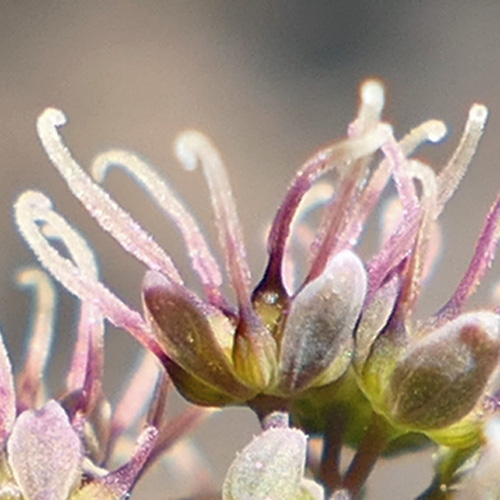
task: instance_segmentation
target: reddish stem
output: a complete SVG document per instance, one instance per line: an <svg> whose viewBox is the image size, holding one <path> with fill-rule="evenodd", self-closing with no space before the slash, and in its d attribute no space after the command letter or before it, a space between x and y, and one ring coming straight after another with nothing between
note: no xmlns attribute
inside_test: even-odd
<svg viewBox="0 0 500 500"><path fill-rule="evenodd" d="M330 493L341 487L342 481L340 470L340 458L343 441L343 437L345 428L345 420L343 415L339 414L332 417L333 423L327 430L324 437L323 450L319 474L319 478Z"/></svg>
<svg viewBox="0 0 500 500"><path fill-rule="evenodd" d="M352 493L353 497L356 498L361 490L376 462L388 443L388 437L386 423L381 417L373 413L371 422L364 436L359 448L344 477L343 483L343 487Z"/></svg>

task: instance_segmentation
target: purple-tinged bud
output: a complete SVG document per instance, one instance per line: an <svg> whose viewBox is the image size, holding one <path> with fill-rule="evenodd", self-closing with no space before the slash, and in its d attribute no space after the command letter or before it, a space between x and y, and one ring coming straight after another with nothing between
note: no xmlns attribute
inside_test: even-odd
<svg viewBox="0 0 500 500"><path fill-rule="evenodd" d="M70 492L79 478L83 452L79 436L72 427L65 412L57 402L52 400L39 410L30 410L23 413L17 418L7 445L9 463L17 483L21 489L24 497L28 500L66 500Z"/></svg>
<svg viewBox="0 0 500 500"><path fill-rule="evenodd" d="M491 375L496 367L500 350L500 316L490 312L475 312L464 314L424 337L414 345L400 361L392 374L388 389L388 400L389 412L394 421L415 429L428 430L441 429L457 422L467 415L475 406L483 394Z"/></svg>
<svg viewBox="0 0 500 500"><path fill-rule="evenodd" d="M148 426L142 432L136 444L136 449L131 460L116 470L109 473L86 482L70 500L124 500L130 498L130 492L142 472L145 465L150 458L159 437L159 430L152 426Z"/></svg>
<svg viewBox="0 0 500 500"><path fill-rule="evenodd" d="M345 372L350 363L354 344L353 333L366 294L366 275L362 262L352 251L343 251L333 257L322 274L316 279L306 285L293 301L286 322L283 335L280 365L281 371L281 389L285 391L294 391L327 384L339 379Z"/></svg>
<svg viewBox="0 0 500 500"><path fill-rule="evenodd" d="M301 484L304 473L307 444L307 439L305 434L299 430L287 428L271 428L254 438L252 442L236 457L227 473L223 487L223 500L266 500L270 499L295 500L302 498Z"/></svg>
<svg viewBox="0 0 500 500"><path fill-rule="evenodd" d="M230 395L234 402L247 400L252 394L252 390L239 381L235 374L231 359L234 326L230 322L219 310L203 302L185 288L169 280L158 272L148 272L143 282L143 297L146 315L156 334L158 341L171 359L181 370L174 369L173 379L182 384L182 380L191 385L193 378L200 381L199 388L205 385L213 390ZM204 400L208 395L200 392L200 400ZM188 373L189 377L182 376L183 372ZM211 404L208 400L204 404Z"/></svg>

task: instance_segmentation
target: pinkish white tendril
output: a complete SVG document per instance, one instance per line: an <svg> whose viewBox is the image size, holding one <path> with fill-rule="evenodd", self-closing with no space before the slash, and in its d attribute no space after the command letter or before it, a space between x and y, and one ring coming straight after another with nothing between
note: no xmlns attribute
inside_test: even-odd
<svg viewBox="0 0 500 500"><path fill-rule="evenodd" d="M386 124L378 124L374 130L358 138L343 141L322 149L306 162L295 177L275 217L269 236L268 245L269 262L267 273L271 280L279 281L282 270L282 263L286 242L288 238L292 221L296 214L299 205L305 194L316 180L327 171L347 165L359 158L370 154L379 149L392 133L392 128Z"/></svg>
<svg viewBox="0 0 500 500"><path fill-rule="evenodd" d="M100 394L104 360L103 346L104 328L103 316L100 310L95 304L88 302L83 302L81 307L77 340L67 378L66 385L68 392L70 392L84 388L87 396L86 402L88 411ZM98 282L98 266L93 252L85 240L76 232L67 233L63 236L56 227L46 224L41 227L44 236L48 239L60 240L66 247L72 259L81 272L86 274Z"/></svg>
<svg viewBox="0 0 500 500"><path fill-rule="evenodd" d="M464 276L457 287L451 299L441 310L437 315L439 321L443 321L454 318L461 312L463 307L470 296L474 293L486 272L493 262L500 237L500 195L498 195L489 212L486 219L482 230L475 247L474 253L468 268ZM496 307L495 312L500 314L500 307Z"/></svg>
<svg viewBox="0 0 500 500"><path fill-rule="evenodd" d="M381 82L377 80L368 80L362 84L360 95L360 104L357 117L348 127L348 134L350 138L354 138L376 126L379 121L385 102L384 88Z"/></svg>
<svg viewBox="0 0 500 500"><path fill-rule="evenodd" d="M159 376L160 368L154 359L149 353L145 353L138 364L138 368L134 369L132 378L125 384L126 390L115 408L113 415L111 427L111 441L115 437L121 435L125 429L129 429L139 418L144 410L147 399L145 396L145 390L152 391Z"/></svg>
<svg viewBox="0 0 500 500"><path fill-rule="evenodd" d="M37 127L39 138L51 161L66 181L71 191L82 203L103 229L111 234L123 247L127 251L132 254L151 269L160 271L174 281L182 283L181 277L171 259L143 229L101 188L85 173L72 157L70 152L64 144L57 128L66 124L66 117L62 111L48 107L38 118Z"/></svg>
<svg viewBox="0 0 500 500"><path fill-rule="evenodd" d="M227 307L220 290L222 279L218 265L196 221L174 191L161 176L157 174L151 166L134 154L123 150L111 150L99 155L94 161L91 167L91 172L95 180L100 183L104 182L107 171L112 167L119 167L135 179L138 183L175 224L183 236L193 268L197 272L204 287L208 298L213 305Z"/></svg>
<svg viewBox="0 0 500 500"><path fill-rule="evenodd" d="M179 136L175 143L175 152L179 160L187 170L193 170L201 163L210 192L210 197L214 211L219 240L225 254L227 270L241 310L249 312L251 308L250 295L250 275L240 222L238 218L234 199L225 168L219 154L207 137L196 131L186 131Z"/></svg>
<svg viewBox="0 0 500 500"><path fill-rule="evenodd" d="M357 242L365 225L366 219L373 211L376 204L379 199L382 192L390 178L390 163L386 157L373 172L365 188L359 196L358 202L354 205L354 210L342 234L338 239L338 245L331 252L336 253L344 249L351 249ZM442 140L446 133L446 128L444 123L436 120L430 120L418 126L412 130L399 141L399 147L407 157L412 155L417 148L426 142L436 143Z"/></svg>
<svg viewBox="0 0 500 500"><path fill-rule="evenodd" d="M463 134L461 138L460 142L453 155L446 165L441 171L438 177L439 188L438 203L439 213L443 210L444 206L457 188L467 169L476 151L479 142L482 136L488 115L488 110L484 105L478 104L474 104L470 110Z"/></svg>
<svg viewBox="0 0 500 500"><path fill-rule="evenodd" d="M21 270L17 275L17 282L21 286L32 290L36 304L32 320L30 338L27 342L26 357L23 369L19 375L17 382L18 390L18 409L32 408L37 404L42 387L43 375L46 368L53 339L54 325L54 316L56 304L55 289L52 281L45 272L35 267L31 267Z"/></svg>
<svg viewBox="0 0 500 500"><path fill-rule="evenodd" d="M60 235L61 240L72 239L72 249L78 240L77 233L60 215L53 211L51 201L41 193L33 191L27 191L20 196L15 205L15 216L16 222L23 237L44 267L71 292L83 301L93 304L101 310L103 315L116 326L127 330L143 345L149 349L164 361L165 356L161 348L153 337L148 326L139 313L132 310L93 277L62 256L50 245L42 234L37 223L43 223L52 226L52 230Z"/></svg>
<svg viewBox="0 0 500 500"><path fill-rule="evenodd" d="M436 220L437 215L437 182L436 177L432 169L426 165L416 160L411 160L408 164L407 173L413 179L417 179L420 183L422 187L422 193L419 201L421 212L420 226L413 247L408 266L408 270L403 287L402 296L401 300L404 304L407 314L410 314L419 296L422 283L422 276L426 265L427 252L429 245L429 239L432 234L430 228L432 223Z"/></svg>

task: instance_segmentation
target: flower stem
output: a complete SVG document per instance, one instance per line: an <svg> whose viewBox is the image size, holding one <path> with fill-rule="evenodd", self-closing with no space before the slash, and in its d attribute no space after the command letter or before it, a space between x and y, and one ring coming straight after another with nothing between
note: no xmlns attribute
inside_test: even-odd
<svg viewBox="0 0 500 500"><path fill-rule="evenodd" d="M370 424L364 436L359 448L346 473L343 480L343 487L351 492L355 499L358 495L377 460L385 448L388 442L388 436L386 422L378 415L373 412Z"/></svg>
<svg viewBox="0 0 500 500"><path fill-rule="evenodd" d="M330 493L341 487L342 481L340 470L340 457L343 441L343 436L345 428L345 418L343 414L332 415L331 424L324 435L323 450L319 474L319 478Z"/></svg>

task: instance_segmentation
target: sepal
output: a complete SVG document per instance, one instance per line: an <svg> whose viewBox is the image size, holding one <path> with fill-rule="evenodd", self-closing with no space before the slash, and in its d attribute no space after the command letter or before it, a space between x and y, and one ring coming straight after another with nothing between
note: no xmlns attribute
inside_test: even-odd
<svg viewBox="0 0 500 500"><path fill-rule="evenodd" d="M169 280L158 272L147 272L143 285L143 298L146 316L154 331L159 342L171 360L185 372L202 381L206 386L211 386L231 395L235 401L244 401L253 394L252 390L241 382L237 377L232 366L230 348L233 339L232 326L228 319L218 310L203 302L185 288Z"/></svg>
<svg viewBox="0 0 500 500"><path fill-rule="evenodd" d="M181 395L194 404L202 406L213 406L217 407L241 403L245 400L236 398L235 395L225 391L224 388L208 384L206 381L192 373L188 372L174 362L170 362L166 367L169 375Z"/></svg>
<svg viewBox="0 0 500 500"><path fill-rule="evenodd" d="M292 392L316 386L325 385L338 380L346 371L351 361L354 344L354 329L359 316L366 292L366 275L362 262L352 251L343 251L332 258L325 270L319 277L306 285L293 301L284 328L280 363L281 375L280 389L285 392Z"/></svg>
<svg viewBox="0 0 500 500"><path fill-rule="evenodd" d="M269 332L259 320L252 326L246 327L249 331L241 335L236 333L234 342L233 359L235 370L239 378L256 391L262 391L272 384L276 377L277 353L277 346L275 341Z"/></svg>
<svg viewBox="0 0 500 500"><path fill-rule="evenodd" d="M392 374L388 390L388 406L391 418L399 424L406 425L414 429L428 430L439 429L455 424L469 413L476 405L483 394L491 375L496 368L500 349L500 316L490 312L475 312L462 315L427 335L415 344L400 361Z"/></svg>
<svg viewBox="0 0 500 500"><path fill-rule="evenodd" d="M399 291L400 285L400 281L397 274L378 290L369 304L364 308L363 313L356 330L355 341L354 366L357 372L361 372L364 364L367 360L378 336L382 333L387 324L394 309Z"/></svg>

